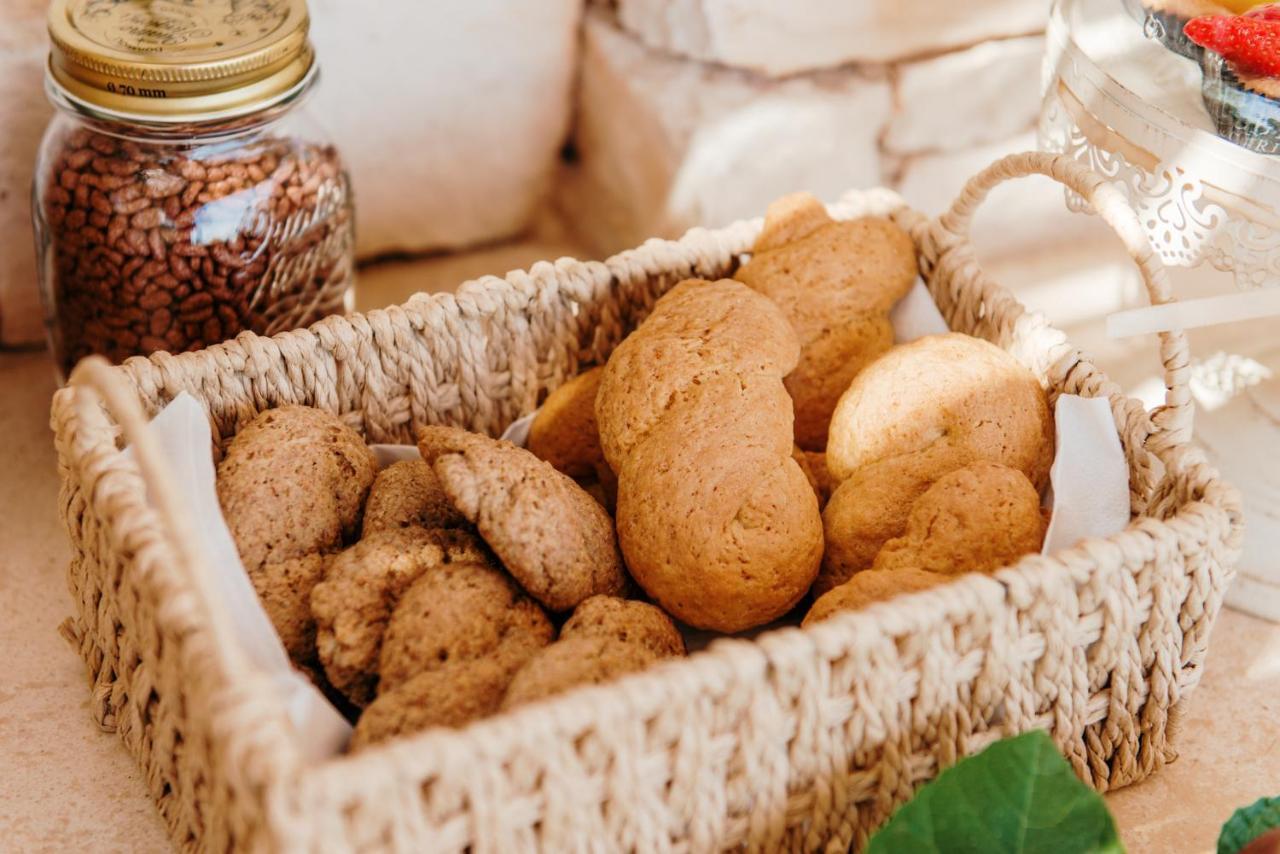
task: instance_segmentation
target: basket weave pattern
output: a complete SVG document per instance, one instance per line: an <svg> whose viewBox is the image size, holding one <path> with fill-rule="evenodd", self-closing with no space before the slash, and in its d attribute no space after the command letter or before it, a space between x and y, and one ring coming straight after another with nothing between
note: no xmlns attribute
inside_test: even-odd
<svg viewBox="0 0 1280 854"><path fill-rule="evenodd" d="M154 469L139 425L185 389L207 409L219 448L260 410L288 403L312 404L338 414L371 442L408 442L421 424L447 423L495 434L585 364L600 363L668 288L684 278L728 276L759 230L759 220L647 244L599 264L564 260L465 284L456 295L415 296L404 306L326 321L269 339L248 335L194 354L133 359L121 368L85 367L53 401L62 508L74 550L68 578L77 613L62 629L89 665L95 718L134 752L177 844L188 849L513 851L518 850L844 850L858 844L924 781L999 737L1037 727L1047 729L1083 779L1102 791L1139 781L1169 761L1182 703L1200 678L1210 634L1240 541L1239 499L1190 445L1187 349L1181 334L1166 334L1161 349L1169 402L1152 414L1127 398L1055 330L982 274L968 245L968 220L988 190L1002 179L1048 173L1092 201L1138 261L1154 302L1169 299L1163 273L1119 195L1073 163L1044 155L1018 155L977 176L949 213L929 221L884 190L852 194L831 209L836 216L890 215L913 234L928 285L950 326L1003 346L1044 379L1050 392L1109 397L1130 468L1134 521L1126 532L1050 556L1032 556L991 576L975 576L810 627L771 632L754 641L720 640L704 653L485 721L462 731L433 731L318 764L303 761L281 707L240 653L219 602L211 601L163 473ZM137 464L120 453L126 434L138 453Z"/></svg>

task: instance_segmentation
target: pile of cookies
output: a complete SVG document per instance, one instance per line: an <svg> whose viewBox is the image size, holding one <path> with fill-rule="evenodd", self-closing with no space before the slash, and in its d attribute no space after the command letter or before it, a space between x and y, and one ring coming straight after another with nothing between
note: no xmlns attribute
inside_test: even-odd
<svg viewBox="0 0 1280 854"><path fill-rule="evenodd" d="M266 411L236 435L218 469L219 499L246 569L293 661L357 718L353 749L433 726L453 727L582 685L604 682L687 652L678 625L732 635L807 612L806 624L898 595L938 586L961 573L992 571L1040 548L1047 524L1040 502L1054 454L1053 422L1045 392L1035 376L1002 349L954 332L896 346L888 312L917 280L911 237L887 219L834 222L812 197L795 195L772 205L751 257L730 280L683 282L669 291L605 364L583 372L550 394L530 427L527 449L452 427L426 427L418 435L421 459L378 468L373 452L338 418L304 406Z"/></svg>

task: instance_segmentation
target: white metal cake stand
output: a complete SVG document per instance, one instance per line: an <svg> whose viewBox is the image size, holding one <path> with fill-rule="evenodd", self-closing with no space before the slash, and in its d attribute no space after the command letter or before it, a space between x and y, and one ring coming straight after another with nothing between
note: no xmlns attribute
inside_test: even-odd
<svg viewBox="0 0 1280 854"><path fill-rule="evenodd" d="M1234 277L1235 290L1221 295L1123 312L1108 318L1108 333L1121 336L1266 318L1261 342L1255 334L1245 346L1251 358L1219 353L1197 365L1195 384L1219 406L1197 416L1197 435L1226 477L1244 492L1248 527L1240 574L1226 598L1234 607L1280 622L1280 156L1259 155L1217 136L1201 97L1199 66L1145 37L1143 27L1125 12L1121 0L1055 0L1049 24L1039 141L1046 150L1068 153L1110 179L1128 196L1147 229L1153 246L1168 266L1185 267L1209 265ZM1067 196L1074 210L1086 210L1082 200Z"/></svg>

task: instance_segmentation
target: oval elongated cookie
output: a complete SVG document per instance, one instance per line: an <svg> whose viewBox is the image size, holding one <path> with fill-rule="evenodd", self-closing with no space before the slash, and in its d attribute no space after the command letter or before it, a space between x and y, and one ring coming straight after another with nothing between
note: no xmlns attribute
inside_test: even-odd
<svg viewBox="0 0 1280 854"><path fill-rule="evenodd" d="M455 563L492 567L492 556L479 540L465 531L406 527L377 532L330 559L324 579L317 583L311 593L311 610L316 622L316 649L330 683L359 707L373 700L378 679L377 669L385 630L395 606L409 586L425 573Z"/></svg>
<svg viewBox="0 0 1280 854"><path fill-rule="evenodd" d="M600 443L595 411L595 401L603 371L603 367L596 367L574 377L560 386L548 396L530 426L527 448L533 454L568 476L577 479L599 477L599 467L606 465Z"/></svg>
<svg viewBox="0 0 1280 854"><path fill-rule="evenodd" d="M566 611L593 595L622 593L627 579L611 518L601 505L571 479L520 447L452 427L425 427L419 433L419 447L424 459L431 463L452 503L473 525L523 589L551 611Z"/></svg>
<svg viewBox="0 0 1280 854"><path fill-rule="evenodd" d="M822 450L826 445L830 420L838 400L857 374L894 344L888 312L907 292L918 276L914 246L909 234L887 219L871 218L835 222L816 198L804 192L781 198L770 205L751 260L735 273L735 278L777 303L793 326L801 344L800 360L785 382L795 405L795 442L806 450Z"/></svg>

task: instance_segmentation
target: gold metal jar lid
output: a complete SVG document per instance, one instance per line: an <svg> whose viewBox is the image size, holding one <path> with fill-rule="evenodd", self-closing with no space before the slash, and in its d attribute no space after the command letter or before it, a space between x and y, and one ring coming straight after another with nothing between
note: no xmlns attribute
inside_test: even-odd
<svg viewBox="0 0 1280 854"><path fill-rule="evenodd" d="M253 112L284 100L304 85L313 71L313 52L308 39L309 19L305 0L52 0L48 22L52 46L48 69L53 84L78 105L111 116L153 122L185 122L234 117Z"/></svg>

